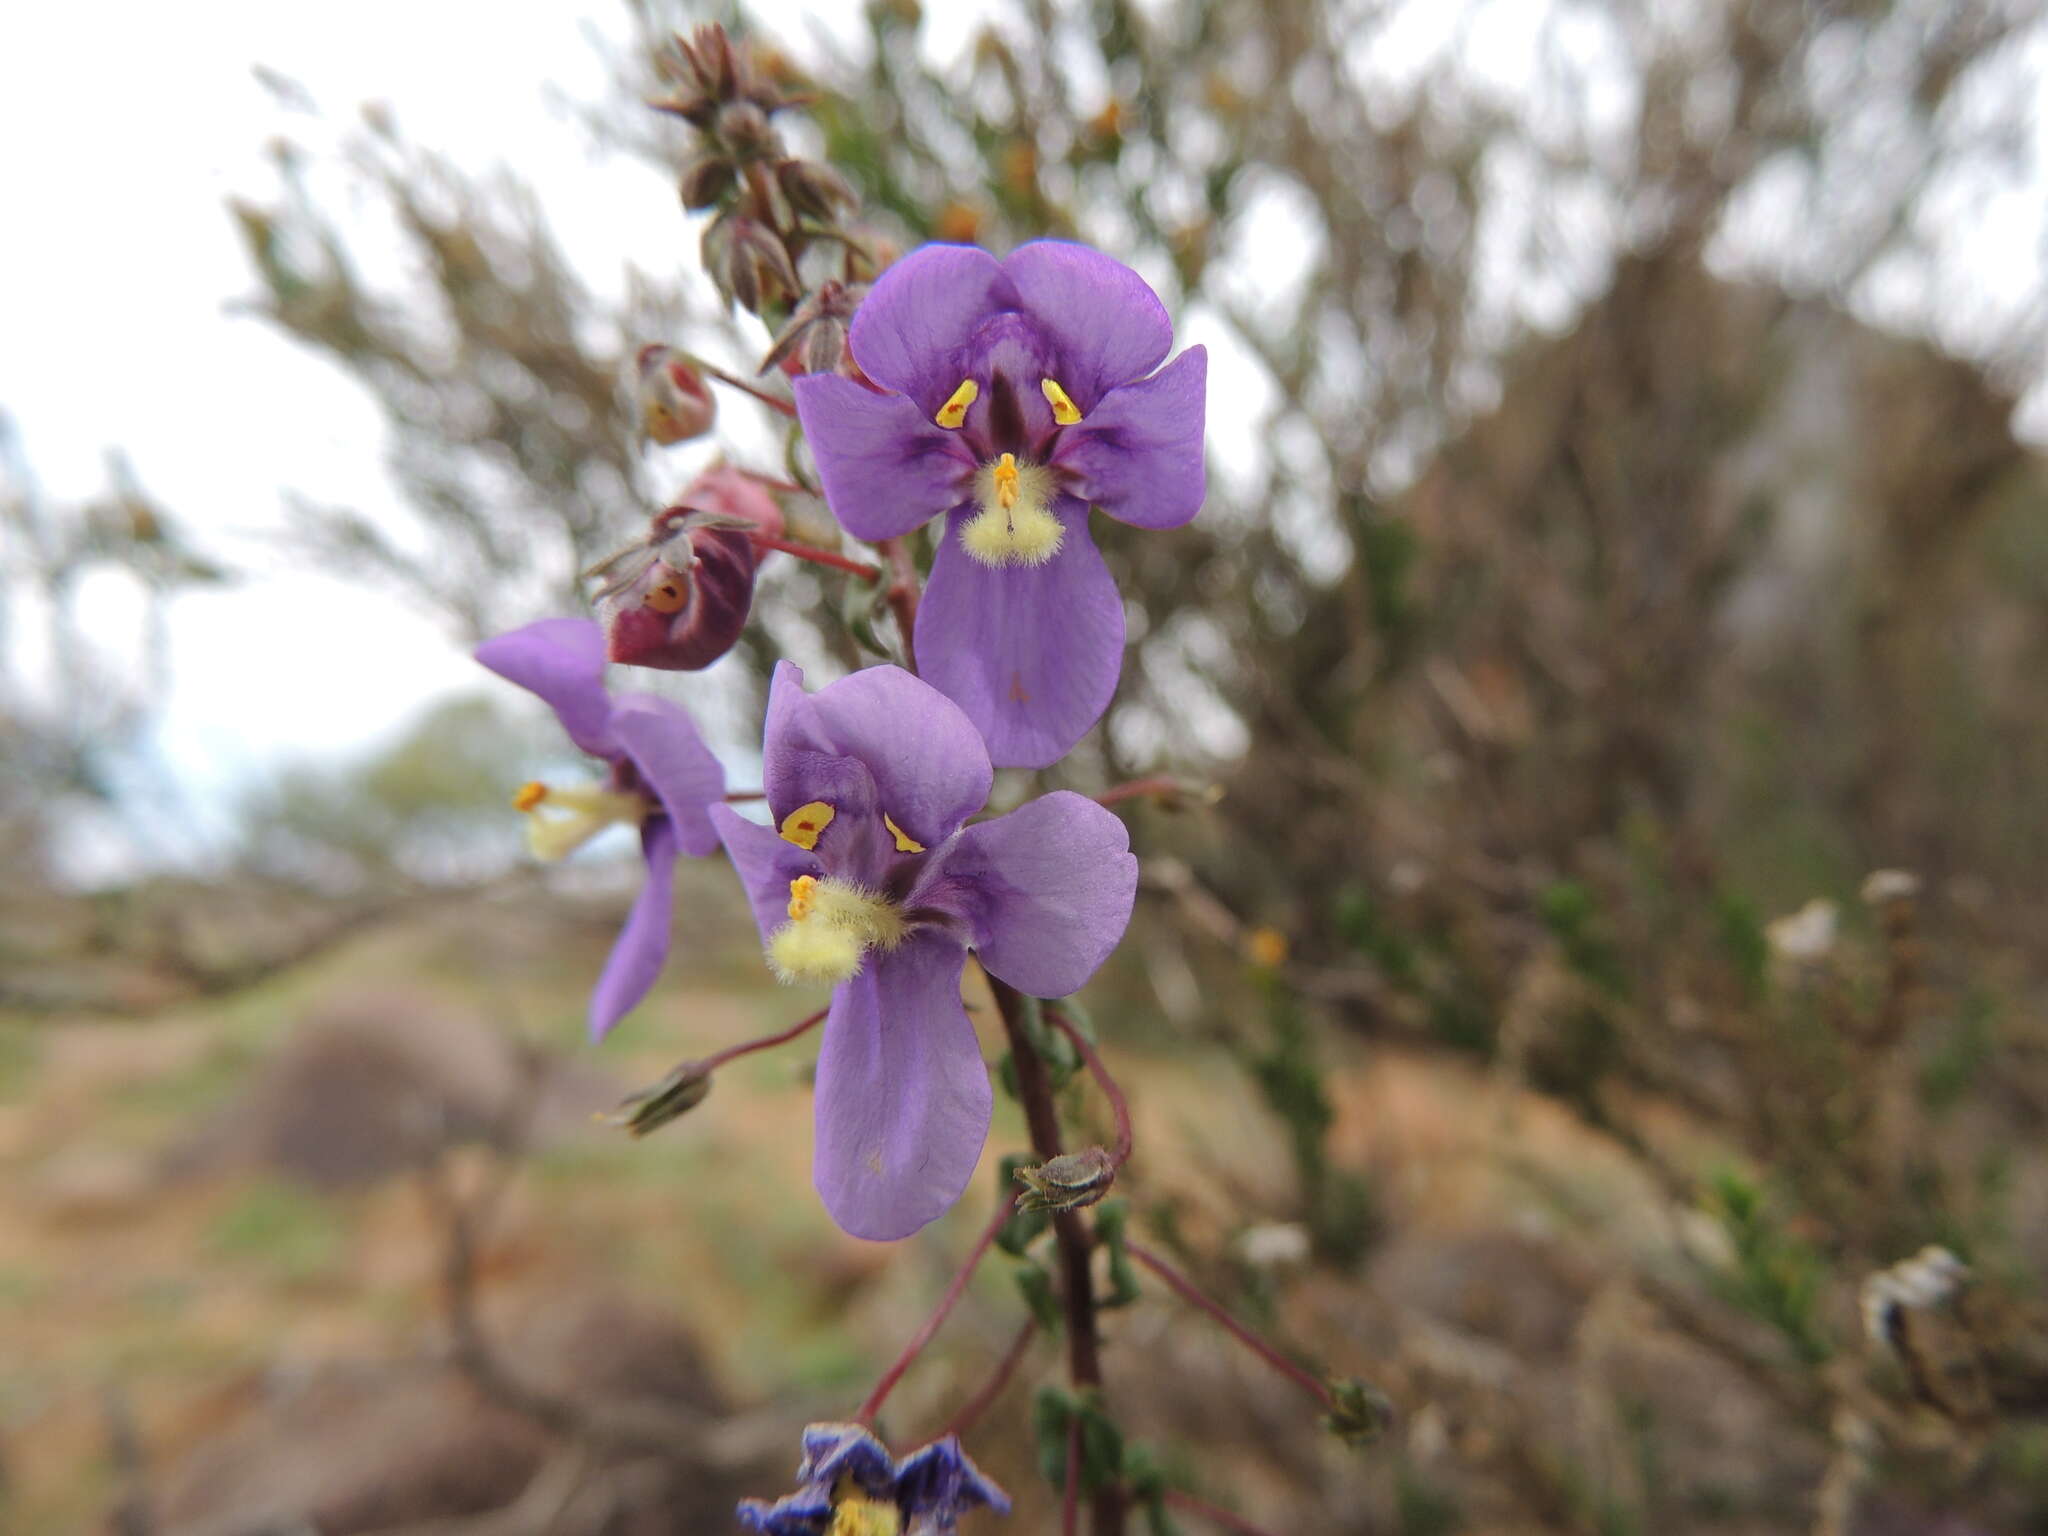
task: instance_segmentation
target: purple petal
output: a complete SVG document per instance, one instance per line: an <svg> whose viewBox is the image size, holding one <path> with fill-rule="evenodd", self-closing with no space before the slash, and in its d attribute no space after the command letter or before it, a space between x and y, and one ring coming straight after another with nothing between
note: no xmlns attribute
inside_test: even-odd
<svg viewBox="0 0 2048 1536"><path fill-rule="evenodd" d="M988 756L999 766L1043 767L1062 757L1101 716L1115 689L1122 662L1124 618L1121 596L1088 533L1086 504L1063 495L1055 506L1066 530L1058 554L1041 566L988 567L966 552L958 535L966 514L954 515L935 559L918 617L914 642L924 677L962 709L987 741Z"/></svg>
<svg viewBox="0 0 2048 1536"><path fill-rule="evenodd" d="M884 272L861 303L850 326L849 345L855 361L872 381L911 397L925 418L932 416L965 377L965 349L972 331L989 313L1015 307L1015 296L1003 268L986 252L972 246L929 244L909 253Z"/></svg>
<svg viewBox="0 0 2048 1536"><path fill-rule="evenodd" d="M802 1435L803 1457L797 1474L799 1481L831 1487L842 1475L851 1477L862 1490L875 1496L891 1492L897 1474L894 1460L878 1438L863 1426L849 1423L818 1423L807 1426Z"/></svg>
<svg viewBox="0 0 2048 1536"><path fill-rule="evenodd" d="M673 828L665 821L652 820L643 831L642 840L647 876L590 999L587 1024L593 1041L600 1040L649 993L661 971L670 945L674 872L678 852Z"/></svg>
<svg viewBox="0 0 2048 1536"><path fill-rule="evenodd" d="M760 1499L741 1500L736 1512L741 1523L760 1536L815 1536L826 1527L833 1517L829 1488L818 1487L805 1489L770 1504Z"/></svg>
<svg viewBox="0 0 2048 1536"><path fill-rule="evenodd" d="M1065 432L1053 456L1055 464L1080 476L1076 492L1112 517L1141 528L1161 529L1182 526L1196 515L1205 497L1204 441L1206 349L1195 345L1154 376L1112 390L1083 421Z"/></svg>
<svg viewBox="0 0 2048 1536"><path fill-rule="evenodd" d="M644 784L664 806L683 852L702 857L716 850L720 839L706 811L710 804L722 802L726 777L718 760L703 743L689 715L680 705L658 696L635 694L623 696L613 705L612 730L617 743L637 769Z"/></svg>
<svg viewBox="0 0 2048 1536"><path fill-rule="evenodd" d="M1058 998L1080 989L1121 940L1132 912L1138 871L1123 821L1093 800L1069 791L1056 791L994 819L966 828L934 863L911 902L946 909L966 922L986 970L1028 995Z"/></svg>
<svg viewBox="0 0 2048 1536"><path fill-rule="evenodd" d="M787 921L791 882L802 874L821 875L822 865L814 855L781 838L774 830L747 820L727 805L713 805L708 812L739 876L764 943Z"/></svg>
<svg viewBox="0 0 2048 1536"><path fill-rule="evenodd" d="M886 813L911 837L929 847L939 844L986 803L993 776L988 751L974 723L937 689L900 668L884 665L858 671L808 696L802 690L802 672L787 660L778 664L771 686L764 746L764 782L772 810L778 819L814 799L832 802L841 814ZM847 771L848 762L864 767L872 782L871 799L863 804Z"/></svg>
<svg viewBox="0 0 2048 1536"><path fill-rule="evenodd" d="M882 1241L905 1237L949 1209L971 1178L987 1134L992 1103L990 1081L958 990L966 949L941 933L915 933L894 950L872 955L865 969L835 990L816 1073L814 1178L832 1219L853 1236Z"/></svg>
<svg viewBox="0 0 2048 1536"><path fill-rule="evenodd" d="M1166 356L1171 344L1171 323L1162 301L1137 273L1122 263L1088 247L1065 242L1037 241L1018 248L1002 264L1028 315L1055 341L1062 355L1060 382L1085 415L1112 389L1150 373Z"/></svg>
<svg viewBox="0 0 2048 1536"><path fill-rule="evenodd" d="M537 695L553 709L566 732L578 748L595 757L613 758L618 750L608 726L611 704L604 687L606 645L603 630L596 622L584 619L558 618L538 621L484 642L474 653L477 660L492 671Z"/></svg>
<svg viewBox="0 0 2048 1536"><path fill-rule="evenodd" d="M794 390L800 421L814 458L826 500L841 525L855 537L871 541L900 536L969 498L975 463L960 437L937 426L915 400L903 394L880 394L839 375L811 374L796 379Z"/></svg>
<svg viewBox="0 0 2048 1536"><path fill-rule="evenodd" d="M1007 1514L1011 1503L1001 1488L985 1476L965 1454L955 1434L911 1452L900 1464L897 1474L897 1499L908 1515L938 1513L950 1518L973 1508L989 1507L999 1514Z"/></svg>

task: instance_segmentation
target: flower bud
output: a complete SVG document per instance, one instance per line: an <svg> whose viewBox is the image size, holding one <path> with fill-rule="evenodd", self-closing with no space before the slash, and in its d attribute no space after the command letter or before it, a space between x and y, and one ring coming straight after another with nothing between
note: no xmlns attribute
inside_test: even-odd
<svg viewBox="0 0 2048 1536"><path fill-rule="evenodd" d="M1091 1147L1056 1157L1040 1165L1018 1167L1015 1178L1027 1187L1018 1200L1018 1209L1025 1211L1065 1212L1082 1209L1100 1202L1112 1187L1117 1167L1108 1152L1100 1147Z"/></svg>
<svg viewBox="0 0 2048 1536"><path fill-rule="evenodd" d="M828 279L801 303L775 339L760 366L762 373L779 366L790 372L854 372L847 343L851 319L866 289L865 285L849 285Z"/></svg>
<svg viewBox="0 0 2048 1536"><path fill-rule="evenodd" d="M751 101L740 100L728 103L719 110L713 130L718 141L736 158L743 161L766 158L780 151L780 141L765 112Z"/></svg>
<svg viewBox="0 0 2048 1536"><path fill-rule="evenodd" d="M725 156L713 154L701 157L686 165L679 179L678 188L683 207L691 211L698 211L717 206L731 191L737 183L737 167L731 159Z"/></svg>
<svg viewBox="0 0 2048 1536"><path fill-rule="evenodd" d="M704 1101L712 1087L713 1077L698 1061L681 1063L658 1082L625 1098L605 1120L624 1129L636 1139L651 1133L693 1109Z"/></svg>
<svg viewBox="0 0 2048 1536"><path fill-rule="evenodd" d="M795 300L801 293L801 283L780 238L754 218L729 213L713 221L702 238L701 253L704 266L725 298L754 314L776 303Z"/></svg>
<svg viewBox="0 0 2048 1536"><path fill-rule="evenodd" d="M801 159L786 159L776 167L777 183L792 209L801 216L828 225L834 223L842 211L850 211L858 201L850 186L837 172L826 166Z"/></svg>
<svg viewBox="0 0 2048 1536"><path fill-rule="evenodd" d="M642 347L636 361L642 429L647 437L665 446L697 438L710 430L716 418L716 402L701 376L675 350L658 344Z"/></svg>
<svg viewBox="0 0 2048 1536"><path fill-rule="evenodd" d="M1394 1422L1393 1404L1378 1389L1356 1379L1347 1378L1330 1382L1330 1409L1321 1419L1322 1427L1349 1446L1358 1447L1373 1443L1380 1439Z"/></svg>

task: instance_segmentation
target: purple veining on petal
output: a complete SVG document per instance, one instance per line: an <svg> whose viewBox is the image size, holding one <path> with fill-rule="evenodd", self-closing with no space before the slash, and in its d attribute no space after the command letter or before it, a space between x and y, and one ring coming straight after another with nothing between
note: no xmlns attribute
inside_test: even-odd
<svg viewBox="0 0 2048 1536"><path fill-rule="evenodd" d="M718 835L709 818L708 807L721 801L725 791L725 772L715 755L705 746L688 714L676 703L650 694L622 695L614 704L611 725L613 737L638 771L642 783L659 800L673 826L679 848L692 856L706 856L718 848Z"/></svg>
<svg viewBox="0 0 2048 1536"><path fill-rule="evenodd" d="M881 394L840 376L812 374L797 379L793 387L800 421L827 501L845 531L870 542L905 534L968 498L976 465L963 439L935 425L918 403L901 394Z"/></svg>
<svg viewBox="0 0 2048 1536"><path fill-rule="evenodd" d="M953 391L963 374L965 347L974 328L991 312L1015 307L1015 293L1001 266L987 252L972 246L932 244L910 252L882 273L855 313L848 344L858 366L875 382L912 398L928 419Z"/></svg>

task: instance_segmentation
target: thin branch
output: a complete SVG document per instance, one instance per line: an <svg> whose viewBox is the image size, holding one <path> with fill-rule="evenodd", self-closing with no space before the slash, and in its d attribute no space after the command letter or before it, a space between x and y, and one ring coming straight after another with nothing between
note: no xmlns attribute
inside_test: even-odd
<svg viewBox="0 0 2048 1536"><path fill-rule="evenodd" d="M911 1365L936 1334L960 1298L978 1266L1013 1212L1016 1196L1013 1192L999 1206L933 1311L878 1382L854 1416L854 1422L872 1427L885 1401Z"/></svg>
<svg viewBox="0 0 2048 1536"><path fill-rule="evenodd" d="M965 1438L999 1397L1008 1384L1038 1332L1038 1324L1035 1318L1027 1318L989 1378L971 1399L956 1412L936 1438L942 1439L949 1435Z"/></svg>
<svg viewBox="0 0 2048 1536"><path fill-rule="evenodd" d="M830 1009L821 1009L785 1030L725 1048L698 1064L701 1071L708 1073L738 1057L779 1046L798 1038L822 1022L828 1015Z"/></svg>
<svg viewBox="0 0 2048 1536"><path fill-rule="evenodd" d="M1272 1536L1269 1532L1233 1512L1181 1491L1168 1488L1163 1495L1163 1500L1168 1506L1210 1522L1241 1536Z"/></svg>
<svg viewBox="0 0 2048 1536"><path fill-rule="evenodd" d="M1119 1170L1128 1161L1133 1149L1133 1134L1128 1104L1121 1090L1092 1044L1058 1008L1049 1006L1045 1010L1046 1019L1065 1034L1079 1053L1111 1107L1117 1127L1117 1140L1110 1154L1113 1167Z"/></svg>
<svg viewBox="0 0 2048 1536"><path fill-rule="evenodd" d="M1129 1256L1154 1273L1185 1300L1206 1313L1240 1343L1275 1370L1307 1391L1327 1413L1335 1407L1329 1388L1320 1378L1289 1359L1274 1347L1233 1317L1218 1303L1203 1292L1158 1254L1134 1241L1126 1241L1125 1250Z"/></svg>
<svg viewBox="0 0 2048 1536"><path fill-rule="evenodd" d="M783 538L754 533L748 537L757 548L779 551L808 562L855 575L872 584L880 581L885 572L874 564L853 559L822 548Z"/></svg>

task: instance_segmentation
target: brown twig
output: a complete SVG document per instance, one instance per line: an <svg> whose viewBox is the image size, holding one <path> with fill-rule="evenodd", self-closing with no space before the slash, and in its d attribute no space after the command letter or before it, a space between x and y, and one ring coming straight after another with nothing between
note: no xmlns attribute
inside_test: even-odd
<svg viewBox="0 0 2048 1536"><path fill-rule="evenodd" d="M1054 1214L1053 1226L1060 1262L1062 1303L1065 1317L1070 1381L1077 1389L1101 1389L1102 1377L1091 1264L1093 1233L1079 1212ZM1043 1162L1059 1156L1062 1150L1057 1111L1050 1076L1024 1025L1026 999L1015 989L991 976L988 980L1009 1044L1021 1102L1034 1149ZM1094 1536L1120 1536L1125 1524L1121 1488L1104 1487L1095 1498Z"/></svg>
<svg viewBox="0 0 2048 1536"><path fill-rule="evenodd" d="M1013 1193L1000 1204L933 1311L880 1379L854 1416L854 1422L872 1427L886 1399L915 1360L936 1334L960 1298L978 1266L1013 1212L1017 1196Z"/></svg>
<svg viewBox="0 0 2048 1536"><path fill-rule="evenodd" d="M745 393L792 419L796 418L796 410L791 402L759 387L748 381L727 372L692 354L682 353L683 360L697 371L722 383Z"/></svg>

